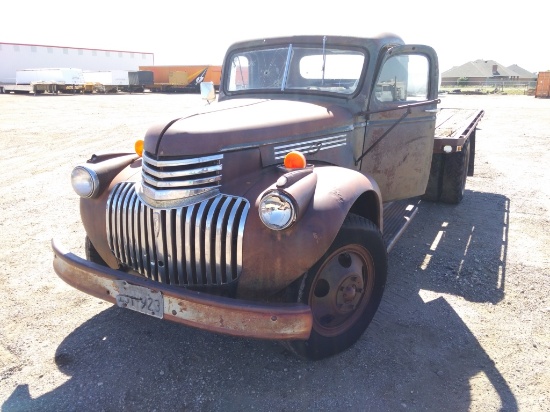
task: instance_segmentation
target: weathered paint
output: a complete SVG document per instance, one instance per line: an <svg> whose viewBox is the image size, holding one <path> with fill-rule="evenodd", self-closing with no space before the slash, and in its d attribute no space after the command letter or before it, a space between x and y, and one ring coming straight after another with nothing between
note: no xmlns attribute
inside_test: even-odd
<svg viewBox="0 0 550 412"><path fill-rule="evenodd" d="M68 251L59 243L52 241L54 256L53 266L58 276L71 286L86 293L114 304L119 290L116 281L124 281L130 284L156 290L162 293L164 301L164 318L167 320L210 331L234 336L249 337L264 339L308 339L311 330L312 322L311 310L307 305L296 303L284 303L264 304L215 296L160 284L140 277L130 275L120 271L101 266L80 258Z"/></svg>

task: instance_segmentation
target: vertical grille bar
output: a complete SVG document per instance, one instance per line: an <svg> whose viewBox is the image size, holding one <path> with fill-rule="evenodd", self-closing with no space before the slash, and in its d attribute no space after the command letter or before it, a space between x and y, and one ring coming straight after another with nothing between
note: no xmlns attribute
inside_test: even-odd
<svg viewBox="0 0 550 412"><path fill-rule="evenodd" d="M219 276L215 269L216 269L215 263L216 245L215 239L216 233L215 217L217 216L218 209L217 205L221 202L221 197L216 197L211 204L206 218L205 237L205 264L206 280L208 285L221 284Z"/></svg>
<svg viewBox="0 0 550 412"><path fill-rule="evenodd" d="M176 249L174 243L173 231L175 227L174 217L175 215L175 210L171 209L166 211L166 256L165 256L167 267L166 265L166 270L168 275L170 284L176 284L176 280L177 274L174 263L177 258L177 254Z"/></svg>
<svg viewBox="0 0 550 412"><path fill-rule="evenodd" d="M121 186L115 186L111 194L107 200L105 213L106 213L107 239L110 250L115 251L113 239L114 235L112 231L113 223L112 218L114 209L113 205L116 195L117 189Z"/></svg>
<svg viewBox="0 0 550 412"><path fill-rule="evenodd" d="M148 251L149 251L147 238L146 215L146 208L144 204L139 204L139 223L141 230L141 245L140 254L143 264L143 269L145 274L147 278L152 278L152 275L149 262L150 260Z"/></svg>
<svg viewBox="0 0 550 412"><path fill-rule="evenodd" d="M188 280L188 285L193 285L197 284L196 277L195 264L194 229L193 222L193 218L197 204L191 206L187 209L185 229L185 242L186 264L186 269Z"/></svg>
<svg viewBox="0 0 550 412"><path fill-rule="evenodd" d="M129 197L128 208L126 216L128 220L128 249L130 260L132 267L136 267L135 242L135 222L133 213L135 202L136 195L135 192L131 192Z"/></svg>
<svg viewBox="0 0 550 412"><path fill-rule="evenodd" d="M128 205L131 194L127 189L124 196L121 200L122 210L121 217L122 237L121 235L122 241L122 252L125 257L125 261L131 261L131 256L129 248L130 238L131 237L128 228L128 222L129 218L128 213Z"/></svg>
<svg viewBox="0 0 550 412"><path fill-rule="evenodd" d="M203 222L205 218L205 212L208 202L202 202L199 207L195 221L195 240L194 238L195 246L195 255L197 271L197 280L199 284L207 284L206 280L205 267L205 242L204 244L205 230L204 224Z"/></svg>
<svg viewBox="0 0 550 412"><path fill-rule="evenodd" d="M241 273L242 269L242 257L243 239L246 217L248 213L250 206L248 202L242 198L237 201L240 203L240 212L239 217L237 221L238 226L237 229L237 245L233 248L236 258L235 269L232 273L236 275ZM233 278L236 279L236 276Z"/></svg>
<svg viewBox="0 0 550 412"><path fill-rule="evenodd" d="M133 183L124 182L117 185L113 190L107 202L106 218L109 247L121 263L151 279L165 284L188 285L220 285L229 283L237 279L242 269L242 241L246 219L250 206L246 199L221 194L193 205L163 209L152 208L145 204L137 194Z"/></svg>
<svg viewBox="0 0 550 412"><path fill-rule="evenodd" d="M123 190L125 186L121 185L115 187L111 196L108 198L106 215L106 220L108 223L108 236L109 246L112 251L118 256L117 252L119 252L117 248L118 244L117 240L119 235L116 233L117 221L117 213L118 209L116 205L118 197L120 196L119 192Z"/></svg>
<svg viewBox="0 0 550 412"><path fill-rule="evenodd" d="M226 283L230 280L227 279L227 272L224 264L226 254L225 250L227 247L225 240L226 226L226 222L225 218L226 216L227 210L232 200L231 198L226 198L224 201L219 213L217 220L216 229L215 256L216 268L216 272L220 278L220 283Z"/></svg>
<svg viewBox="0 0 550 412"><path fill-rule="evenodd" d="M143 273L144 268L143 265L143 259L141 251L142 249L141 242L140 219L140 206L138 201L137 196L134 191L133 197L134 201L132 205L133 215L133 231L134 245L135 265L133 266L138 272Z"/></svg>
<svg viewBox="0 0 550 412"><path fill-rule="evenodd" d="M154 234L153 219L153 210L148 208L147 207L145 215L145 223L146 235L148 250L148 265L150 266L151 276L152 280L161 281L158 277L158 271L156 263L157 258L156 253L156 243Z"/></svg>
<svg viewBox="0 0 550 412"><path fill-rule="evenodd" d="M176 268L178 276L178 284L183 285L188 284L187 277L187 273L185 270L184 262L186 259L186 255L184 254L183 239L184 241L185 216L183 208L179 208L176 212L176 220L175 224L176 228L175 236L176 244L176 250L178 251L178 255Z"/></svg>
<svg viewBox="0 0 550 412"><path fill-rule="evenodd" d="M162 211L152 210L152 222L154 231L153 235L156 245L155 249L156 253L156 257L155 262L158 273L158 278L161 283L168 283L166 269L166 253L165 249L166 243L166 211Z"/></svg>
<svg viewBox="0 0 550 412"><path fill-rule="evenodd" d="M239 254L235 254L233 243L233 239L238 232L239 228L239 218L238 214L239 210L243 205L243 203L237 200L233 205L231 209L226 227L227 227L226 238L226 269L227 273L236 273L237 268L241 268L241 262L242 256ZM239 243L239 236L236 236L237 240L237 243Z"/></svg>
<svg viewBox="0 0 550 412"><path fill-rule="evenodd" d="M124 214L123 203L130 187L131 186L124 186L119 197L118 198L116 207L118 212L116 216L117 225L116 226L116 235L118 239L118 248L120 255L124 256L126 252L124 244L126 239L125 238L125 232L123 227L126 215Z"/></svg>

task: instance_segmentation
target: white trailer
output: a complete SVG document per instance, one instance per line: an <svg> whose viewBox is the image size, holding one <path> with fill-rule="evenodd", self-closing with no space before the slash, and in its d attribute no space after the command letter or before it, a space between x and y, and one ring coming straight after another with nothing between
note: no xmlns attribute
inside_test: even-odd
<svg viewBox="0 0 550 412"><path fill-rule="evenodd" d="M8 93L12 92L17 93L28 93L39 94L47 92L51 93L64 92L71 92L76 93L82 90L84 83L83 73L81 69L73 68L34 68L28 69L17 70L15 74L15 84L9 85L3 85L4 92Z"/></svg>
<svg viewBox="0 0 550 412"><path fill-rule="evenodd" d="M16 70L16 84L30 84L34 82L49 82L65 84L81 85L84 84L83 70L76 68L32 68L28 69Z"/></svg>

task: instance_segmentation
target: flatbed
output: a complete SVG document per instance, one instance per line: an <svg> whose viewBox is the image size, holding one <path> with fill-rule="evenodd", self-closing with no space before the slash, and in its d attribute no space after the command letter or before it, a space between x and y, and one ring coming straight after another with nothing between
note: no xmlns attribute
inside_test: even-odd
<svg viewBox="0 0 550 412"><path fill-rule="evenodd" d="M445 170L446 156L462 156L462 148L467 140L469 146L468 151L469 155L467 175L472 177L473 173L475 150L475 133L477 126L484 114L484 110L478 109L450 108L440 108L437 114L434 137L434 151L432 173L427 192L423 197L414 198L391 202L384 205L383 214L383 237L389 253L417 212L422 199L430 201L437 201L441 200L442 193L446 192L449 203L456 203L457 197L462 197L464 188L462 182L450 196L443 188L442 181ZM458 162L462 166L465 162Z"/></svg>
<svg viewBox="0 0 550 412"><path fill-rule="evenodd" d="M450 108L443 108L438 111L435 128L434 153L449 153L459 151L471 134L475 134L476 127L485 113L480 109ZM445 150L445 146L449 147Z"/></svg>
<svg viewBox="0 0 550 412"><path fill-rule="evenodd" d="M44 93L57 94L58 90L58 84L49 82L39 82L30 84L2 85L3 91L5 94L13 92L16 93L31 93L35 95Z"/></svg>

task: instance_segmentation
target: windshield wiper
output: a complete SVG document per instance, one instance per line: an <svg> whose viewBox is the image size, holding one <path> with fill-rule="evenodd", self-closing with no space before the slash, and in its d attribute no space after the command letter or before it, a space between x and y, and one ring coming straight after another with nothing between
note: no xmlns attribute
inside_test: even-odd
<svg viewBox="0 0 550 412"><path fill-rule="evenodd" d="M325 72L326 58L326 36L324 36L323 39L323 55L322 74L322 80L321 85L324 85Z"/></svg>

